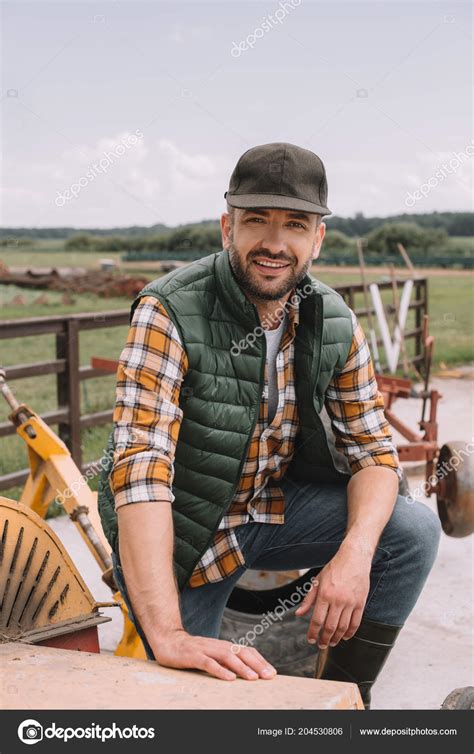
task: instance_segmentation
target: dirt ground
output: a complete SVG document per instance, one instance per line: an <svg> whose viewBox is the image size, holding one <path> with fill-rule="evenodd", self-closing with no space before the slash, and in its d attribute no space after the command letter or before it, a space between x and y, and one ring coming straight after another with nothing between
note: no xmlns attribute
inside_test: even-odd
<svg viewBox="0 0 474 754"><path fill-rule="evenodd" d="M473 589L474 583L472 569L473 537L459 539L451 538L443 534L437 560L418 602L408 620L373 692L373 709L436 709L454 688L473 684ZM467 370L465 379L434 379L432 385L444 395L439 407L439 439L441 444L454 440L471 441L474 436L474 382L471 371ZM49 521L65 545L97 600L110 600L110 592L100 579L99 569L74 527L65 517ZM119 609L110 608L103 611L114 619L99 628L102 651L112 651L120 637L122 621ZM397 415L416 429L421 403L414 398L396 403ZM423 480L419 467L410 469L410 487L413 493ZM436 511L436 500L423 498L427 505Z"/></svg>

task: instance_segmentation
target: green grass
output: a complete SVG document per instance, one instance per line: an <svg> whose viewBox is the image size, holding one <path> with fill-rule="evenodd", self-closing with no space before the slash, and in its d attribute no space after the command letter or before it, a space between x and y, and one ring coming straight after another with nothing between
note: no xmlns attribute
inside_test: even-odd
<svg viewBox="0 0 474 754"><path fill-rule="evenodd" d="M451 366L473 361L473 274L455 275L447 272L441 276L430 275L429 286L430 332L436 337L435 366L443 362ZM32 316L47 316L76 312L97 312L114 309L128 309L131 302L124 298L103 299L90 295L74 295L74 304L63 305L61 293L47 291L48 303L40 306L34 303L44 291L21 289L11 286L0 286L0 319L14 319ZM4 366L46 360L55 356L53 336L45 335L11 340L0 340L0 365ZM80 333L80 361L82 365L89 364L92 355L117 359L124 345L128 326ZM54 375L41 378L31 378L12 381L11 387L19 400L28 404L38 413L54 409L56 405L55 379ZM81 382L81 410L85 413L112 408L115 396L115 375ZM0 475L27 467L26 445L18 436L0 438ZM43 252L14 252L15 264L19 266L60 264L70 266L77 257L94 265L99 255L89 254L64 255L64 251L49 255L45 252L44 261L37 261ZM109 425L83 431L83 456L85 461L95 460L103 454L110 429ZM360 282L360 275L340 269L337 273L320 270L315 266L312 271L315 276L332 286L353 282ZM9 412L7 404L0 398L0 422L6 421ZM21 488L16 488L0 493L19 500ZM14 305L10 303L17 294L24 298L26 305ZM368 276L370 281L383 279L383 270ZM4 257L11 252L1 252L2 259L9 264L14 263ZM95 490L97 482L96 478L90 485ZM356 305L364 305L361 298ZM148 273L150 278L157 275Z"/></svg>
<svg viewBox="0 0 474 754"><path fill-rule="evenodd" d="M42 245L38 243L33 247L22 250L8 248L0 248L0 259L9 267L99 267L99 259L106 257L120 261L121 252L99 252L65 251L63 241L55 240L51 242L44 239Z"/></svg>
<svg viewBox="0 0 474 754"><path fill-rule="evenodd" d="M462 236L450 236L449 241L450 245L454 248L456 248L472 252L473 250L474 239L472 237Z"/></svg>
<svg viewBox="0 0 474 754"><path fill-rule="evenodd" d="M448 365L465 364L471 362L474 358L474 276L458 278L451 278L447 275L430 278L428 293L431 334L435 335L435 364L443 362Z"/></svg>
<svg viewBox="0 0 474 754"><path fill-rule="evenodd" d="M434 366L438 368L441 362L451 366L469 363L474 360L474 274L466 273L461 276L456 276L447 272L442 275L428 275L428 306L430 334L435 336ZM355 281L360 282L360 277L352 273L319 272L317 267L313 267L313 274L327 284L332 286L343 285ZM368 273L368 282L379 281L385 276ZM411 313L407 323L408 330L414 327L414 319ZM390 293L386 292L382 298L386 303L390 298ZM361 295L356 303L356 306L363 306L363 300Z"/></svg>
<svg viewBox="0 0 474 754"><path fill-rule="evenodd" d="M99 312L115 309L127 309L131 302L123 298L104 299L83 294L74 296L75 304L65 305L61 303L62 293L47 292L50 305L34 306L33 301L45 291L22 289L11 286L0 286L0 315L2 319L15 319L31 316L49 316L77 312ZM50 334L0 341L0 365L5 366L22 363L31 363L55 358L55 339ZM88 365L92 356L117 359L125 343L128 327L123 326L83 332L80 336L80 365ZM29 404L34 411L41 413L56 408L56 375L48 375L40 378L34 377L12 381L11 387L19 401ZM81 413L90 413L112 407L114 403L115 387L115 375L81 382ZM17 435L0 439L0 475L27 467L27 453L25 444ZM84 461L96 460L103 454L110 426L105 425L84 431L82 436ZM5 401L0 397L0 423L7 420L9 410ZM7 303L18 294L25 298L27 306L12 306ZM4 494L19 500L21 488L13 488Z"/></svg>

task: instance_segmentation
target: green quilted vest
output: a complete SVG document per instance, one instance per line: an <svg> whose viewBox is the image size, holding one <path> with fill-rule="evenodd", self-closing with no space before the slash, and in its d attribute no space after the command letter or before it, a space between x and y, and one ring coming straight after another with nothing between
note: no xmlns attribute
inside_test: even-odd
<svg viewBox="0 0 474 754"><path fill-rule="evenodd" d="M180 400L183 416L176 448L172 490L175 497L172 509L175 535L174 566L180 590L185 586L199 560L211 543L222 517L228 510L239 482L241 471L258 417L263 387L266 343L255 306L249 302L233 275L227 250L211 255L153 281L140 291L132 305L130 320L140 297L151 294L161 301L177 329L187 354L189 366L182 385ZM352 339L352 325L350 311L339 294L307 274L298 287L300 294L300 318L295 340L295 378L300 424L293 458L285 474L298 482L349 481L348 466L328 440L327 432L320 416L327 387L332 377L340 371L346 362ZM113 434L112 430L99 482L98 504L105 535L118 557L118 529L113 497L108 481L113 462ZM239 350L235 345L244 340L248 347Z"/></svg>

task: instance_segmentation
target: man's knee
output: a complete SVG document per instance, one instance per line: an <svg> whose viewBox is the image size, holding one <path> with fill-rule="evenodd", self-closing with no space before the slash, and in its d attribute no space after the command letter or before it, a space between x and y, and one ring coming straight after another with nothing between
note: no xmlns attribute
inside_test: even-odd
<svg viewBox="0 0 474 754"><path fill-rule="evenodd" d="M437 555L442 527L438 515L431 510L426 504L418 501L413 502L410 498L398 497L396 507L397 515L397 525L401 541L405 542L411 553L412 557L416 558L420 568L430 570Z"/></svg>

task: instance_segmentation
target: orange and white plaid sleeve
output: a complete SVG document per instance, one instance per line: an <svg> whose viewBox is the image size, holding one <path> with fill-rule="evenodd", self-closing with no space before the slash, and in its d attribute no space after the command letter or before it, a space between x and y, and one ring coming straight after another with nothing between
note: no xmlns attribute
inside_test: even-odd
<svg viewBox="0 0 474 754"><path fill-rule="evenodd" d="M152 296L144 296L137 306L133 316L126 344L121 354L117 371L116 402L113 416L115 448L114 462L110 477L110 485L114 496L116 509L122 505L137 502L174 501L172 490L175 449L183 413L179 405L179 398L181 383L188 366L187 357L176 328L159 300Z"/></svg>
<svg viewBox="0 0 474 754"><path fill-rule="evenodd" d="M367 466L383 466L393 469L401 479L403 474L396 449L393 444L390 428L384 414L384 402L376 381L369 348L362 327L352 311L353 339L347 360L342 370L331 382L328 387L325 404L330 417L336 441L336 447L346 455L353 474Z"/></svg>

